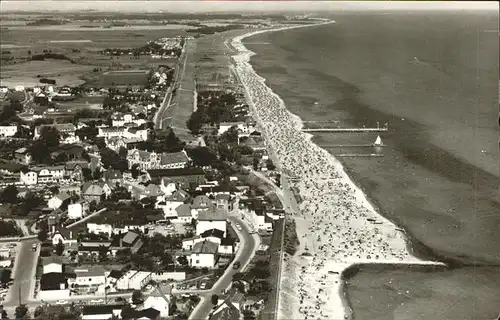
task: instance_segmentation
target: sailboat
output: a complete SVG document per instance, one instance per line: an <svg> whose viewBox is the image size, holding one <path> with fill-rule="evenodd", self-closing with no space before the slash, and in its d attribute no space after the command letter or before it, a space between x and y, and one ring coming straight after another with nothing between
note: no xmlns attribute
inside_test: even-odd
<svg viewBox="0 0 500 320"><path fill-rule="evenodd" d="M375 141L372 145L372 146L381 147L379 146L384 146L384 145L380 136L377 136L376 140Z"/></svg>

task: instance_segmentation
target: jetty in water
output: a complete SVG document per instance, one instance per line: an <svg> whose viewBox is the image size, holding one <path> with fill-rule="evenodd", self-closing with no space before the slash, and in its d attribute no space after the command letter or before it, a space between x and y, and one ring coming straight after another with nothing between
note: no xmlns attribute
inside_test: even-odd
<svg viewBox="0 0 500 320"><path fill-rule="evenodd" d="M340 133L345 132L388 132L388 128L387 127L384 127L380 128L310 128L302 129L302 132L336 132Z"/></svg>

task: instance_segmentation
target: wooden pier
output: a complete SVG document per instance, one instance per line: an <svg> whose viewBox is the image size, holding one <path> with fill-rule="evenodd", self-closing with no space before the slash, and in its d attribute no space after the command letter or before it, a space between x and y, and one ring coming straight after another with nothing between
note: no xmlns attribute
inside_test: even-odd
<svg viewBox="0 0 500 320"><path fill-rule="evenodd" d="M302 129L302 132L336 132L340 133L349 132L355 133L353 132L388 132L388 128L387 127L384 127L380 128L312 128Z"/></svg>
<svg viewBox="0 0 500 320"><path fill-rule="evenodd" d="M322 148L349 148L354 147L352 148L365 147L385 147L385 145L366 144L365 144L363 145L318 145Z"/></svg>
<svg viewBox="0 0 500 320"><path fill-rule="evenodd" d="M354 154L349 153L345 154L333 154L333 156L338 157L384 157L384 154L378 154L374 153L368 154Z"/></svg>

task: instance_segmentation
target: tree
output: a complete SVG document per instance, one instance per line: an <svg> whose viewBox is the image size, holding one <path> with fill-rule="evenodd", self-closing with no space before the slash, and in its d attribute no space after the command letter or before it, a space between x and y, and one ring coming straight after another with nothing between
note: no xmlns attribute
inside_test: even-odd
<svg viewBox="0 0 500 320"><path fill-rule="evenodd" d="M48 239L48 235L47 230L43 230L43 229L38 232L37 237L39 241L44 242Z"/></svg>
<svg viewBox="0 0 500 320"><path fill-rule="evenodd" d="M266 166L268 170L273 171L277 168L275 166L271 159L268 159L266 162Z"/></svg>
<svg viewBox="0 0 500 320"><path fill-rule="evenodd" d="M181 256L177 259L178 263L184 266L187 266L188 264L188 262L187 257L182 255L183 256Z"/></svg>
<svg viewBox="0 0 500 320"><path fill-rule="evenodd" d="M144 298L143 293L139 290L134 290L132 296L132 303L137 305L138 304L142 304L144 302Z"/></svg>
<svg viewBox="0 0 500 320"><path fill-rule="evenodd" d="M259 164L260 162L258 158L254 157L253 160L253 169L257 171L259 168Z"/></svg>
<svg viewBox="0 0 500 320"><path fill-rule="evenodd" d="M140 164L134 164L131 169L132 178L135 179L137 179L140 173L139 169L138 171L139 165Z"/></svg>
<svg viewBox="0 0 500 320"><path fill-rule="evenodd" d="M20 304L22 305L17 306L15 310L15 319L29 319L28 309L26 305L24 304Z"/></svg>
<svg viewBox="0 0 500 320"><path fill-rule="evenodd" d="M3 203L7 203L14 204L18 203L18 190L16 186L14 185L9 185L1 192L0 199Z"/></svg>
<svg viewBox="0 0 500 320"><path fill-rule="evenodd" d="M214 306L216 306L218 303L218 299L219 299L218 295L215 294L211 296L211 301Z"/></svg>
<svg viewBox="0 0 500 320"><path fill-rule="evenodd" d="M38 163L47 163L51 161L50 152L55 148L59 146L59 141L60 135L57 129L50 127L42 127L39 139L35 140L30 149L32 156L34 161Z"/></svg>
<svg viewBox="0 0 500 320"><path fill-rule="evenodd" d="M135 314L134 310L131 306L127 305L128 306L124 306L120 314L123 320L129 320L134 318Z"/></svg>
<svg viewBox="0 0 500 320"><path fill-rule="evenodd" d="M79 137L81 141L85 141L92 140L92 141L97 137L98 133L98 129L94 126L86 126L82 128L77 130L76 130L75 134Z"/></svg>
<svg viewBox="0 0 500 320"><path fill-rule="evenodd" d="M64 248L65 248L63 243L62 240L60 240L55 247L56 254L60 256L63 254L64 250Z"/></svg>
<svg viewBox="0 0 500 320"><path fill-rule="evenodd" d="M186 124L187 128L191 131L192 134L199 134L203 125L204 121L202 114L201 114L198 109L197 111L193 112L190 117L187 121Z"/></svg>
<svg viewBox="0 0 500 320"><path fill-rule="evenodd" d="M210 150L210 149L206 147L201 147L199 146L194 148L187 151L188 154L192 160L194 165L203 167L206 166L211 166L214 162L218 160L217 155Z"/></svg>

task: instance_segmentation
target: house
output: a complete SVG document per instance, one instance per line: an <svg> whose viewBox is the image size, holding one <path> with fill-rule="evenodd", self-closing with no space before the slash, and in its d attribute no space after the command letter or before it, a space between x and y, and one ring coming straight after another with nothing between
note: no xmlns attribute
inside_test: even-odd
<svg viewBox="0 0 500 320"><path fill-rule="evenodd" d="M168 289L163 289L157 285L155 290L147 297L143 304L144 309L154 308L160 312L160 318L167 318L169 315L170 306L171 302L171 287L165 287Z"/></svg>
<svg viewBox="0 0 500 320"><path fill-rule="evenodd" d="M124 126L127 124L134 124L134 126L141 126L141 125L146 123L146 119L140 119L135 117L131 114L125 114L121 115L113 115L111 118L113 127L119 127Z"/></svg>
<svg viewBox="0 0 500 320"><path fill-rule="evenodd" d="M78 160L74 161L68 161L65 163L65 167L66 177L71 180L78 181L82 181L84 177L83 176L83 171L84 169L88 169L88 162L87 162L83 160Z"/></svg>
<svg viewBox="0 0 500 320"><path fill-rule="evenodd" d="M10 125L6 126L0 126L0 137L11 137L15 135L17 133L18 129L17 125Z"/></svg>
<svg viewBox="0 0 500 320"><path fill-rule="evenodd" d="M212 229L206 231L201 234L187 239L183 239L182 244L182 250L189 251L193 250L195 244L207 240L213 243L218 244L218 248L217 252L220 254L224 254L228 255L233 254L235 240L230 238L225 238L223 231L216 229Z"/></svg>
<svg viewBox="0 0 500 320"><path fill-rule="evenodd" d="M181 205L186 203L189 199L189 194L185 191L181 189L174 191L171 195L167 196L168 195L158 197L158 201L154 204L156 209L162 209L164 214L165 219L170 218L177 218L177 213L176 209Z"/></svg>
<svg viewBox="0 0 500 320"><path fill-rule="evenodd" d="M64 299L69 299L70 295L70 291L68 285L65 274L61 272L50 272L42 274L40 281L40 285L39 294L38 298L43 301L52 301Z"/></svg>
<svg viewBox="0 0 500 320"><path fill-rule="evenodd" d="M189 261L191 266L195 268L214 268L216 265L218 257L218 244L207 240L201 242L195 243L192 249Z"/></svg>
<svg viewBox="0 0 500 320"><path fill-rule="evenodd" d="M81 256L98 256L103 252L108 253L109 250L111 245L111 241L90 240L80 241L78 248L78 255Z"/></svg>
<svg viewBox="0 0 500 320"><path fill-rule="evenodd" d="M152 273L151 272L131 270L129 270L118 279L115 286L119 290L140 290L149 283L150 279L151 281Z"/></svg>
<svg viewBox="0 0 500 320"><path fill-rule="evenodd" d="M82 200L82 201L77 202L68 204L67 213L68 218L71 219L75 220L83 218L89 210L89 206L88 202Z"/></svg>
<svg viewBox="0 0 500 320"><path fill-rule="evenodd" d="M273 232L273 225L274 221L273 218L266 214L263 208L256 208L254 209L246 210L242 212L243 217L249 221L251 225L261 231Z"/></svg>
<svg viewBox="0 0 500 320"><path fill-rule="evenodd" d="M214 210L200 211L198 215L196 227L196 235L200 235L207 230L216 229L223 231L224 235L226 235L227 229L227 220L226 222L227 216L221 211L216 209Z"/></svg>
<svg viewBox="0 0 500 320"><path fill-rule="evenodd" d="M73 233L72 231L68 229L63 227L58 227L52 236L52 244L55 246L61 242L65 245L67 245L78 242L77 241L77 240L73 238Z"/></svg>
<svg viewBox="0 0 500 320"><path fill-rule="evenodd" d="M212 320L238 320L241 318L241 314L239 309L232 303L228 300L224 300L216 307L211 311L209 319Z"/></svg>
<svg viewBox="0 0 500 320"><path fill-rule="evenodd" d="M135 310L134 313L134 319L139 320L160 320L160 314L162 313L154 308L146 308L148 309Z"/></svg>
<svg viewBox="0 0 500 320"><path fill-rule="evenodd" d="M262 137L254 136L250 136L247 138L242 138L239 142L240 145L244 145L250 147L254 152L267 150Z"/></svg>
<svg viewBox="0 0 500 320"><path fill-rule="evenodd" d="M163 195L164 194L160 187L160 186L153 184L149 184L144 190L142 194L143 196L148 197L156 198Z"/></svg>
<svg viewBox="0 0 500 320"><path fill-rule="evenodd" d="M63 206L63 204L68 204L71 199L71 197L69 194L65 193L59 193L48 200L48 207L52 209L57 209Z"/></svg>
<svg viewBox="0 0 500 320"><path fill-rule="evenodd" d="M191 162L191 160L188 156L185 150L181 150L183 151L172 153L164 153L160 155L160 169L178 169L185 168L189 166Z"/></svg>
<svg viewBox="0 0 500 320"><path fill-rule="evenodd" d="M245 302L245 295L238 290L238 289L231 286L228 293L220 296L218 297L218 301L217 305L214 309L214 312L218 310L221 305L225 305L228 306L232 305L233 306L239 311L241 311Z"/></svg>
<svg viewBox="0 0 500 320"><path fill-rule="evenodd" d="M235 127L238 131L243 133L247 133L249 129L246 123L242 122L223 122L219 124L218 135L221 135L229 130L230 128Z"/></svg>
<svg viewBox="0 0 500 320"><path fill-rule="evenodd" d="M81 313L82 320L108 320L114 317L121 318L121 310L127 305L84 305L82 311L82 315Z"/></svg>
<svg viewBox="0 0 500 320"><path fill-rule="evenodd" d="M87 294L92 293L99 293L104 294L105 292L106 278L104 269L98 266L94 266L86 268L78 268L74 270L74 277L69 277L68 284L71 289L77 290L80 294L85 293Z"/></svg>
<svg viewBox="0 0 500 320"><path fill-rule="evenodd" d="M140 170L165 169L176 169L185 168L190 165L191 159L187 155L187 153L183 150L179 152L171 153L160 153L143 151L143 150L132 149L128 151L127 158L130 168L137 165Z"/></svg>
<svg viewBox="0 0 500 320"><path fill-rule="evenodd" d="M224 255L230 255L234 254L235 243L235 239L233 238L226 237L222 239L219 245L218 253Z"/></svg>
<svg viewBox="0 0 500 320"><path fill-rule="evenodd" d="M35 130L34 135L34 139L38 139L40 136L43 129L49 127L55 128L61 135L73 136L75 135L76 127L71 123L63 123L59 124L44 124L36 127Z"/></svg>
<svg viewBox="0 0 500 320"><path fill-rule="evenodd" d="M140 234L137 233L132 231L128 231L123 237L121 240L121 247L126 247L130 248L131 253L137 253L144 243L142 239L141 238Z"/></svg>
<svg viewBox="0 0 500 320"><path fill-rule="evenodd" d="M20 183L27 185L35 185L41 183L56 183L64 180L64 176L65 172L64 165L57 166L49 166L33 167L29 169L25 169L21 170L20 175Z"/></svg>
<svg viewBox="0 0 500 320"><path fill-rule="evenodd" d="M64 144L59 146L59 150L52 153L51 152L51 157L56 160L59 156L64 155L67 160L68 158L68 161L80 160L84 160L85 149L83 146L75 144Z"/></svg>
<svg viewBox="0 0 500 320"><path fill-rule="evenodd" d="M104 172L103 175L104 180L108 181L112 183L121 182L121 181L123 178L123 174L118 170L111 169Z"/></svg>
<svg viewBox="0 0 500 320"><path fill-rule="evenodd" d="M181 224L191 223L193 219L191 207L189 204L182 204L175 209L177 217L176 218L171 220L172 223L183 223Z"/></svg>
<svg viewBox="0 0 500 320"><path fill-rule="evenodd" d="M169 180L173 182L177 182L183 189L196 188L196 186L205 182L205 173L202 168L192 167L187 168L175 169L161 169L147 170L147 179L154 182L162 179L163 178L169 178Z"/></svg>
<svg viewBox="0 0 500 320"><path fill-rule="evenodd" d="M32 156L31 155L26 147L22 147L14 151L14 160L19 163L23 164L28 165L30 164L32 160Z"/></svg>
<svg viewBox="0 0 500 320"><path fill-rule="evenodd" d="M217 208L222 209L228 212L233 210L234 203L236 198L231 196L230 194L220 193L215 196L215 201Z"/></svg>
<svg viewBox="0 0 500 320"><path fill-rule="evenodd" d="M100 203L101 199L105 198L106 194L104 189L101 185L94 183L85 183L82 187L82 196L86 201L90 202L95 201L96 203Z"/></svg>

